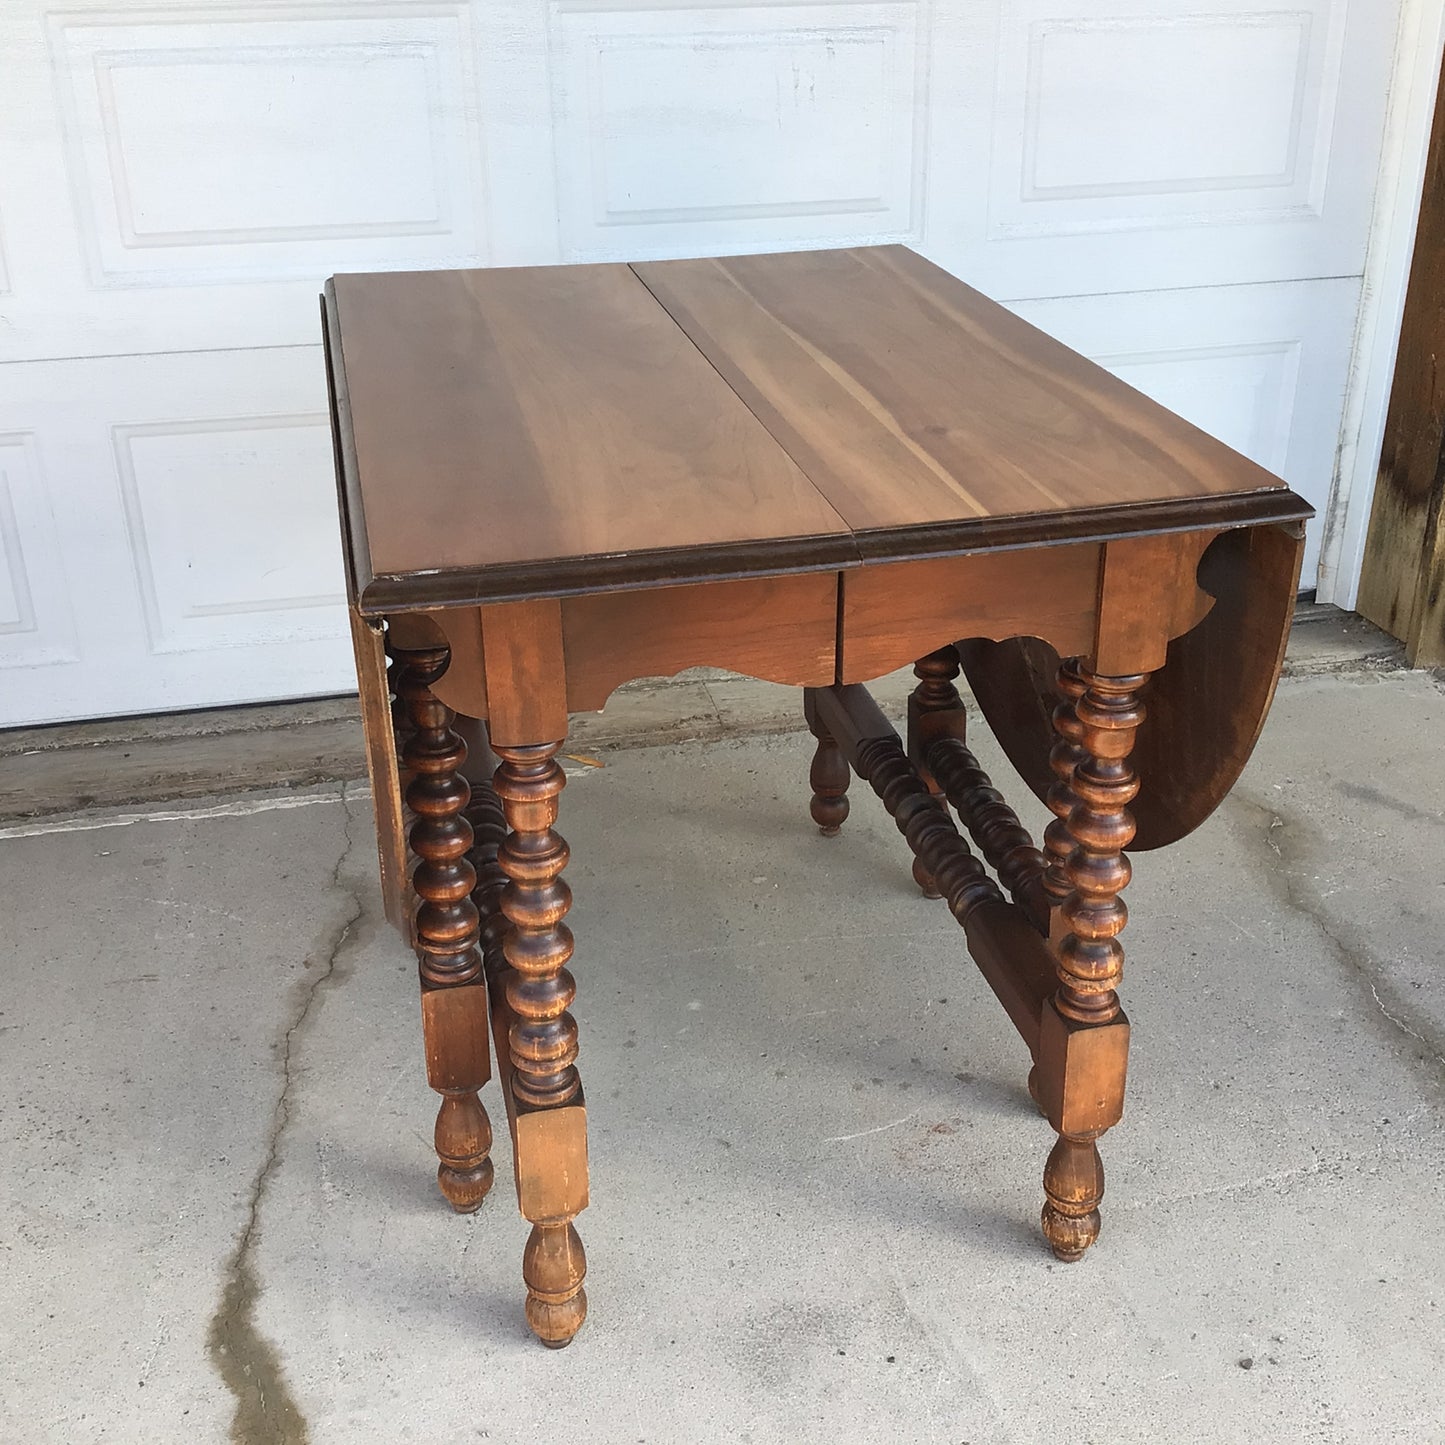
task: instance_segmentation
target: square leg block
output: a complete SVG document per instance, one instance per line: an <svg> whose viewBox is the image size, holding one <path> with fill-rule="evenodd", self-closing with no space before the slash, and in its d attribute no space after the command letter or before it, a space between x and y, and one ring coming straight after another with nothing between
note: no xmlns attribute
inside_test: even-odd
<svg viewBox="0 0 1445 1445"><path fill-rule="evenodd" d="M1040 1023L1038 1062L1038 1102L1055 1131L1082 1139L1097 1136L1119 1121L1123 1111L1130 1025L1123 1012L1106 1024L1082 1024L1062 1017L1051 998L1044 1003Z"/></svg>
<svg viewBox="0 0 1445 1445"><path fill-rule="evenodd" d="M536 1224L571 1220L589 1203L587 1138L585 1102L580 1093L573 1102L561 1107L536 1109L517 1103L513 1115L514 1152L519 1209L524 1217Z"/></svg>
<svg viewBox="0 0 1445 1445"><path fill-rule="evenodd" d="M487 989L481 977L470 983L445 987L422 985L421 994L423 1029L428 1082L434 1090L479 1089L491 1076L488 1037Z"/></svg>

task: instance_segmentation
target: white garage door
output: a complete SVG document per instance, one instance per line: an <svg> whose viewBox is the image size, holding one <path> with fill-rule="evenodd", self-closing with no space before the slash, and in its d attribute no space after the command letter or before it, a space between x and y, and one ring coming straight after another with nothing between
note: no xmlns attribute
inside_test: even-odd
<svg viewBox="0 0 1445 1445"><path fill-rule="evenodd" d="M3 0L0 28L0 723L18 723L325 693L351 685L317 327L317 286L331 271L630 258L904 240L1281 474L1319 506L1330 484L1382 135L1397 0L1074 0L740 0L344 0L168 5L126 0L104 7Z"/></svg>

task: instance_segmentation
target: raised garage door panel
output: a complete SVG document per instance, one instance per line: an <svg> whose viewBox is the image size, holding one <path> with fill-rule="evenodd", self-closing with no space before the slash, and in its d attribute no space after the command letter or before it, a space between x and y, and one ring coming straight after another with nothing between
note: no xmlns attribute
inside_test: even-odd
<svg viewBox="0 0 1445 1445"><path fill-rule="evenodd" d="M838 0L831 4L595 4L588 0L557 0L549 33L562 242L566 259L612 259L790 249L902 239L920 235L927 126L926 7L917 0Z"/></svg>
<svg viewBox="0 0 1445 1445"><path fill-rule="evenodd" d="M1360 274L1366 246L1398 0L1305 0L1281 9L1250 0L1111 0L1103 7L1080 0L838 0L817 4L657 3L653 0L394 0L387 4L116 5L89 11L16 0L0 8L6 86L0 94L0 250L10 287L0 358L311 343L315 288L333 270L656 256L906 239L990 295L1005 299Z"/></svg>
<svg viewBox="0 0 1445 1445"><path fill-rule="evenodd" d="M1013 303L1011 309L1092 358L1123 379L1281 477L1316 507L1318 515L1309 523L1302 586L1313 585L1341 424L1359 280L1345 279Z"/></svg>
<svg viewBox="0 0 1445 1445"><path fill-rule="evenodd" d="M1148 0L1011 0L992 6L947 6L935 33L927 254L999 300L1361 274L1368 239L1398 6L1369 0L1298 0L1284 7L1253 0L1200 0L1187 6Z"/></svg>
<svg viewBox="0 0 1445 1445"><path fill-rule="evenodd" d="M392 4L117 5L105 10L42 12L9 0L0 16L0 54L17 56L15 92L0 99L0 158L5 161L4 224L13 285L0 359L315 342L315 296L322 278L336 270L480 264L489 248L479 129L467 122L477 93L471 9L459 0L401 0Z"/></svg>
<svg viewBox="0 0 1445 1445"><path fill-rule="evenodd" d="M32 429L0 430L0 668L23 669L75 663L78 659L76 630L67 575L60 558L58 529L51 508L51 489L37 435Z"/></svg>
<svg viewBox="0 0 1445 1445"><path fill-rule="evenodd" d="M351 686L315 302L331 272L749 252L890 241L907 242L1271 468L1319 505L1328 494L1400 0L1190 0L489 0L115 0L90 6L11 0L0 7L0 724L320 693Z"/></svg>
<svg viewBox="0 0 1445 1445"><path fill-rule="evenodd" d="M0 666L4 667L5 722L18 723L343 691L354 685L349 649L320 348L268 352L210 353L43 363L6 367L0 394L0 531L5 537L3 585L0 589Z"/></svg>

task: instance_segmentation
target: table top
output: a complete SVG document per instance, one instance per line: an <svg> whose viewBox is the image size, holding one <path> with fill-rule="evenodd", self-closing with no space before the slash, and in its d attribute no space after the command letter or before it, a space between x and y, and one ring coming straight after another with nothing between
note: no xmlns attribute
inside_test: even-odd
<svg viewBox="0 0 1445 1445"><path fill-rule="evenodd" d="M340 275L328 283L324 306L353 597L365 612L804 570L1066 540L1301 518L1311 509L1271 474L904 247L885 247L633 264Z"/></svg>

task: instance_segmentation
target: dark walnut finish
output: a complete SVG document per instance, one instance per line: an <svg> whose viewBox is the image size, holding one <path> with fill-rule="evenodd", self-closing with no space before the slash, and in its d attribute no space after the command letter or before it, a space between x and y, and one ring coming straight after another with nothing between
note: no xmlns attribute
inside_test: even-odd
<svg viewBox="0 0 1445 1445"><path fill-rule="evenodd" d="M708 664L800 687L812 748L810 816L825 836L842 828L854 773L895 820L925 893L942 899L1032 1057L1027 1086L1057 1136L1044 1173L1043 1233L1059 1259L1077 1260L1099 1234L1103 1176L1097 1141L1122 1116L1129 1030L1119 999L1129 850L1183 837L1215 808L1247 759L1274 694L1298 571L1304 502L1266 473L911 252L884 248L645 264L337 277L327 288L323 317L352 618L387 915L419 953L428 1077L443 1099L436 1130L442 1191L457 1209L476 1208L491 1185L490 1127L478 1093L489 1079L488 1027L512 1141L517 1201L532 1229L521 1258L528 1324L546 1345L567 1345L586 1318L586 1259L575 1221L588 1203L586 1108L579 1072L567 846L557 828L568 712L600 708L623 681ZM960 672L1013 762L1053 815L1037 844L969 748ZM916 678L901 739L861 684L910 663Z"/></svg>

